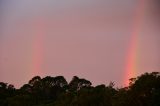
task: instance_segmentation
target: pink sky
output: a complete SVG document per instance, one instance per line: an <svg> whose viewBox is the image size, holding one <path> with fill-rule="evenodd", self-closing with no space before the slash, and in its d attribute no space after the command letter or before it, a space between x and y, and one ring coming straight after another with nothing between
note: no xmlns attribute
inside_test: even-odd
<svg viewBox="0 0 160 106"><path fill-rule="evenodd" d="M128 50L130 49L131 34L133 30L133 23L135 19L135 11L139 2L134 0L94 0L83 0L77 1L73 0L65 1L48 0L48 1L39 0L31 1L33 0L21 1L16 0L11 2L3 1L1 4L0 34L0 81L11 83L18 87L25 83L35 75L39 75L43 77L47 75L52 76L63 75L69 82L73 76L76 75L80 77L83 77L89 80L95 85L103 83L107 85L110 81L114 81L116 85L120 86L124 84L123 80L125 76L126 63ZM158 20L154 19L158 16L152 3L148 0L146 0L145 8L143 18L140 23L139 34L137 38L136 60L135 72L137 76L145 72L159 71L160 67L159 64L160 60L159 55L159 28L157 24Z"/></svg>

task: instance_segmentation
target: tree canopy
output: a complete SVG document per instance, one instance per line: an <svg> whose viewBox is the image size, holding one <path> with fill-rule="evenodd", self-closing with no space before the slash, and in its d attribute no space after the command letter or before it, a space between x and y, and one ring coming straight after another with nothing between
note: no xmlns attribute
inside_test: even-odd
<svg viewBox="0 0 160 106"><path fill-rule="evenodd" d="M54 77L48 76L41 78L40 76L36 76L31 79L28 83L23 85L20 89L16 89L13 84L9 84L2 82L0 82L0 106L160 106L160 72L154 72L150 73L145 73L135 78L133 78L129 79L130 82L128 87L116 88L114 86L114 82L112 82L108 85L101 84L96 86L92 86L92 84L89 80L82 78L77 77L79 76L73 76L72 80L68 83L64 77L62 76L58 76Z"/></svg>

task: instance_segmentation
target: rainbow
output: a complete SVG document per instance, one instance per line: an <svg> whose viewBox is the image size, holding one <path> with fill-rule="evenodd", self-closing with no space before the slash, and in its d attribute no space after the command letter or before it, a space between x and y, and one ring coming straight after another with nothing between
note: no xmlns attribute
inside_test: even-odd
<svg viewBox="0 0 160 106"><path fill-rule="evenodd" d="M133 26L132 26L130 42L129 47L127 54L126 64L125 73L124 81L122 82L124 82L124 86L128 86L129 84L129 79L135 77L137 74L137 70L138 58L137 60L138 56L138 50L139 42L138 42L141 30L141 26L144 18L145 9L147 5L147 1L149 0L138 0L139 3L138 4L136 7L135 14L134 16L136 16L132 19L134 19L133 22Z"/></svg>
<svg viewBox="0 0 160 106"><path fill-rule="evenodd" d="M44 41L45 31L46 33L45 28L46 28L44 20L40 18L41 19L34 19L33 26L33 41L31 42L33 42L32 46L33 44L32 56L32 60L31 65L32 63L31 70L32 72L31 73L32 75L30 76L41 75L42 75L42 67L41 67L43 63L43 54L44 56L43 51L44 47L42 46L44 46L43 42L44 44Z"/></svg>

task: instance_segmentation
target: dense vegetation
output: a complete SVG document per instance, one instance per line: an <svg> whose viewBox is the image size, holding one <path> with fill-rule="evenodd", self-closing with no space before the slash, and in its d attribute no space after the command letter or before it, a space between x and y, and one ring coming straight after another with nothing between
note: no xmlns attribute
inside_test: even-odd
<svg viewBox="0 0 160 106"><path fill-rule="evenodd" d="M91 82L85 79L82 79L76 76L74 76L70 83L67 83L67 82L63 76L50 77L50 76L43 78L36 76L29 81L28 84L24 84L20 89L15 89L13 85L2 82L0 82L0 106L160 106L160 72L153 72L151 73L146 73L141 75L136 78L131 78L130 80L130 84L128 87L120 88L115 88L113 83L112 82L108 85L100 85L93 87Z"/></svg>

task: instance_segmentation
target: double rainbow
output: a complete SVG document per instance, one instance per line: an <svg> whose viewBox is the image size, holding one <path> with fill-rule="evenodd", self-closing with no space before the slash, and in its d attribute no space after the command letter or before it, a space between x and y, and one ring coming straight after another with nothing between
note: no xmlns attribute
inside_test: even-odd
<svg viewBox="0 0 160 106"><path fill-rule="evenodd" d="M137 58L138 42L139 44L138 40L140 35L141 27L143 21L145 10L146 5L147 7L147 2L150 0L137 0L138 3L137 4L136 8L134 12L135 13L133 23L131 34L131 39L128 52L127 53L127 57L126 64L124 81L123 81L125 86L128 86L129 82L129 80L128 79L133 77L137 75ZM35 27L33 43L33 49L32 62L32 66L33 64L31 71L32 69L32 76L37 75L43 74L42 73L41 68L43 61L43 54L44 50L43 46L44 41L45 31L46 26L44 25L43 20L38 20L37 22L36 20L36 25L34 25Z"/></svg>

